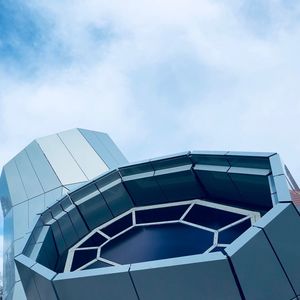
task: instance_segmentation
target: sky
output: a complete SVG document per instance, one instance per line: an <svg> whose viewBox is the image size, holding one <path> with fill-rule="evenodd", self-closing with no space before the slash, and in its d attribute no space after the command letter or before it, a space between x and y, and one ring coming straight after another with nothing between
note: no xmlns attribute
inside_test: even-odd
<svg viewBox="0 0 300 300"><path fill-rule="evenodd" d="M300 2L296 0L222 0L145 0L111 1L97 0L82 1L76 0L26 0L0 0L0 168L34 138L77 127L107 132L131 162L188 150L205 150L270 151L279 153L300 183L299 134L300 106Z"/></svg>

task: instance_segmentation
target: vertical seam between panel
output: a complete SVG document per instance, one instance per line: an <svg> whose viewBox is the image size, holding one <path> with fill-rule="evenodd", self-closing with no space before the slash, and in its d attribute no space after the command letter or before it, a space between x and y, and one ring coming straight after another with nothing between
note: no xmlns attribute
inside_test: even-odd
<svg viewBox="0 0 300 300"><path fill-rule="evenodd" d="M0 180L3 185L1 186L5 185L4 189L6 189L8 193L9 194L5 196L5 198L9 198L8 201L6 201L5 200L6 204L3 204L4 201L1 201L2 210L3 214L3 220L6 215L7 215L9 211L13 206L12 203L11 196L8 185L6 173L4 167L3 168L0 176ZM3 210L3 205L5 206ZM8 210L5 212L6 208ZM10 203L7 204L7 202L8 202ZM4 195L3 193L2 195ZM8 208L9 206L9 209Z"/></svg>
<svg viewBox="0 0 300 300"><path fill-rule="evenodd" d="M140 300L140 298L138 294L137 289L134 282L130 271L131 271L131 264L128 271L129 276L135 292L138 300Z"/></svg>
<svg viewBox="0 0 300 300"><path fill-rule="evenodd" d="M65 248L63 252L63 253L60 253L59 249L58 248L57 246L58 256L61 257L64 252L65 251L67 250L67 244L63 235L62 231L58 222L58 220L54 219L52 215L52 214L51 212L52 219L53 219L57 222L55 222L59 230L59 232L61 236L61 240L63 241ZM53 230L52 225L50 225L50 227L52 231L55 244L56 244L56 239L54 233L54 228Z"/></svg>
<svg viewBox="0 0 300 300"><path fill-rule="evenodd" d="M42 300L42 298L38 288L37 285L35 278L35 275L33 275L33 280L36 290L37 294L40 299L41 300ZM31 267L30 268L31 272L33 270L31 269L35 264Z"/></svg>
<svg viewBox="0 0 300 300"><path fill-rule="evenodd" d="M58 292L54 283L54 279L56 278L58 274L57 274L51 279L51 283L53 287L55 294L58 300L60 299L59 296Z"/></svg>
<svg viewBox="0 0 300 300"><path fill-rule="evenodd" d="M92 132L92 133L95 137L97 141L98 140L103 147L109 154L112 158L115 163L115 167L117 167L119 164L119 162L117 158L115 158L115 156L113 154L105 144L98 136L96 132ZM100 134L102 133L97 133Z"/></svg>
<svg viewBox="0 0 300 300"><path fill-rule="evenodd" d="M26 147L24 150L26 155L33 170L33 171L35 174L39 183L40 183L40 185L44 193L45 193L45 189L44 189L39 177L38 176L36 171L31 161L27 152Z"/></svg>
<svg viewBox="0 0 300 300"><path fill-rule="evenodd" d="M117 170L118 174L120 177L121 183L128 195L131 201L133 206L131 207L135 207L135 203L132 196L131 195L128 190L125 184L124 183L122 176L119 171L120 170Z"/></svg>
<svg viewBox="0 0 300 300"><path fill-rule="evenodd" d="M228 174L229 170L233 167L232 166L228 160L227 160L229 165L229 169L226 172L227 175L230 181L234 187L237 192L238 195L242 200L244 197L238 186L234 181L230 174L229 172Z"/></svg>
<svg viewBox="0 0 300 300"><path fill-rule="evenodd" d="M203 183L201 181L200 176L198 176L196 170L194 168L196 165L197 164L192 162L192 165L191 170L196 181L198 183L204 194L205 198L209 198L210 194Z"/></svg>
<svg viewBox="0 0 300 300"><path fill-rule="evenodd" d="M28 195L26 191L25 186L23 182L22 177L21 177L19 169L14 159L13 160L13 161L15 165L21 181L26 195L27 199L13 206L13 208L18 205L21 205L19 204L27 202L27 228L26 232L29 228L29 200ZM13 219L15 219L14 212L13 210ZM22 236L22 238L24 237L26 233ZM13 239L14 240L15 240L15 235ZM16 254L12 255L15 256L15 255ZM14 246L13 249L14 251ZM14 241L13 242L14 245ZM15 263L14 264L15 266Z"/></svg>
<svg viewBox="0 0 300 300"><path fill-rule="evenodd" d="M48 163L53 172L60 183L62 187L62 185L63 185L60 179L55 171L55 170L50 162L47 157L39 143L38 140L33 141L36 142L38 146L42 153L42 154ZM55 189L59 187L59 186L55 188L53 189Z"/></svg>
<svg viewBox="0 0 300 300"><path fill-rule="evenodd" d="M246 297L245 296L242 288L238 277L236 273L235 269L230 256L227 253L225 254L229 263L229 265L233 275L235 281L240 295L242 300L246 300Z"/></svg>
<svg viewBox="0 0 300 300"><path fill-rule="evenodd" d="M53 289L55 295L57 299L58 300L60 299L56 290L53 280L57 275L57 273L51 280L51 285Z"/></svg>
<svg viewBox="0 0 300 300"><path fill-rule="evenodd" d="M97 156L101 159L108 169L108 170L111 169L111 168L98 153L95 148L89 141L82 131L79 129L77 129L81 135L86 141L90 146ZM98 140L97 137L96 140Z"/></svg>
<svg viewBox="0 0 300 300"><path fill-rule="evenodd" d="M27 199L26 200L30 199L29 198L25 188L25 186L21 176L20 173L19 169L15 161L15 159L12 160L12 161L14 164L16 168L20 179L25 193Z"/></svg>
<svg viewBox="0 0 300 300"><path fill-rule="evenodd" d="M156 170L154 168L152 163L151 162L150 160L149 162L151 167L153 171L153 178L162 194L166 202L168 202L168 198L166 194L163 190L163 189L158 180L156 174L155 176Z"/></svg>
<svg viewBox="0 0 300 300"><path fill-rule="evenodd" d="M97 186L96 182L95 185L98 191L105 203L108 209L111 214L112 218L116 218L115 217L108 203L103 194L100 190L101 189Z"/></svg>
<svg viewBox="0 0 300 300"><path fill-rule="evenodd" d="M117 159L105 144L100 138L99 136L98 138L98 134L104 134L105 136L105 133L103 133L93 132L93 133L103 146L109 153L113 158L113 159L116 163L117 166L121 165L120 164L119 160ZM125 160L127 161L126 157L122 154L122 152L118 149L122 156L124 156ZM116 144L115 146L117 147Z"/></svg>
<svg viewBox="0 0 300 300"><path fill-rule="evenodd" d="M103 136L108 139L108 141L112 143L112 147L110 147L111 149L115 148L117 155L116 157L119 158L121 158L123 161L124 159L127 165L128 161L124 154L123 153L111 138L107 133L100 133L104 135ZM121 160L120 162L117 158L118 163L121 164Z"/></svg>
<svg viewBox="0 0 300 300"><path fill-rule="evenodd" d="M51 233L51 236L53 240L55 249L57 253L57 258L55 263L54 270L56 270L59 262L59 258L60 256L59 252L55 239L54 235L53 230L51 227L51 226L49 226L50 228L49 229Z"/></svg>
<svg viewBox="0 0 300 300"><path fill-rule="evenodd" d="M87 181L89 181L89 178L88 177L79 164L69 149L66 145L63 140L60 136L61 135L57 134L58 138L59 138L66 149L69 153L72 158L76 164L82 172L85 177L86 177Z"/></svg>
<svg viewBox="0 0 300 300"><path fill-rule="evenodd" d="M282 264L280 259L275 250L269 238L266 233L264 228L259 228L261 229L269 244L274 254L280 265L293 291L295 296L297 295L297 294L293 286L287 273Z"/></svg>
<svg viewBox="0 0 300 300"><path fill-rule="evenodd" d="M89 232L93 230L94 229L91 229L84 217L78 206L74 200L73 202L73 200L69 194L68 192L67 194L68 198L69 198L77 210L86 227ZM104 200L107 206L108 206L105 200ZM105 198L101 195L103 199ZM88 234L87 232L86 236ZM97 189L97 186L96 187Z"/></svg>
<svg viewBox="0 0 300 300"><path fill-rule="evenodd" d="M227 175L229 179L233 185L235 189L237 192L237 193L241 198L242 199L243 199L243 195L237 185L234 181L230 175L230 173L228 173L231 168L233 167L229 160L226 156L227 155L229 155L230 151L229 151L224 155L229 167L227 171L226 172Z"/></svg>

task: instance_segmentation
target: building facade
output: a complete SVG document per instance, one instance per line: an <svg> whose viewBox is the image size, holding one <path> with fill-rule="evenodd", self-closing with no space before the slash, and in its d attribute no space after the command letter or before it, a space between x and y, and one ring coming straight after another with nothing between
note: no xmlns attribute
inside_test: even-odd
<svg viewBox="0 0 300 300"><path fill-rule="evenodd" d="M300 236L296 233L300 231L300 216L297 208L299 196L298 187L276 153L221 152L193 151L130 164L106 134L80 129L74 129L34 141L3 167L1 178L1 202L5 219L4 258L4 299L104 299L132 299L136 300L169 299L297 299L300 295Z"/></svg>
<svg viewBox="0 0 300 300"><path fill-rule="evenodd" d="M27 234L31 232L37 221L40 213L52 205L65 194L102 173L127 163L126 159L107 134L81 129L75 129L37 139L30 144L3 167L0 182L0 192L1 202L4 218L4 275L4 299L25 299L21 281L14 262L14 257L22 252Z"/></svg>

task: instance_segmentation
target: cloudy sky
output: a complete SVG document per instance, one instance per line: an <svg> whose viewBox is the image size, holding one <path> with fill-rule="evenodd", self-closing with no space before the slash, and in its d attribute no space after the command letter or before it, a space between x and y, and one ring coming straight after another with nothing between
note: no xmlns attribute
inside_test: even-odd
<svg viewBox="0 0 300 300"><path fill-rule="evenodd" d="M130 161L187 150L227 150L278 151L295 176L300 182L299 135L300 105L300 2L291 0L225 0L221 1L207 0L130 0L126 1L32 0L0 0L0 167L34 138L75 127L81 127L109 133Z"/></svg>

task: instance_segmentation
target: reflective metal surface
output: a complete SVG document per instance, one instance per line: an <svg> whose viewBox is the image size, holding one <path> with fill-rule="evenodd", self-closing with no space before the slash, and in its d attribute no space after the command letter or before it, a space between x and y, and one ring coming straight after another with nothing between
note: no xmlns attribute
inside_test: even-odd
<svg viewBox="0 0 300 300"><path fill-rule="evenodd" d="M121 158L111 155L102 157L99 153L97 146L92 146L88 139L77 129L67 131L38 139L31 143L3 167L0 179L0 197L4 217L4 299L25 299L23 288L20 283L20 279L14 263L14 257L23 250L28 234L36 224L41 212L52 205L65 194L90 179L108 170L107 166L111 164L111 160L127 162L123 155L114 150ZM83 235L87 233L84 225L79 222L79 212L74 209L65 213L67 217L56 226L59 232L69 226L74 221L74 228ZM33 248L33 253L38 253L39 246ZM47 248L56 247L48 241ZM86 135L90 135L91 131L85 130ZM49 261L49 257L44 257L44 261ZM110 153L108 148L106 153ZM96 140L98 140L93 131Z"/></svg>

